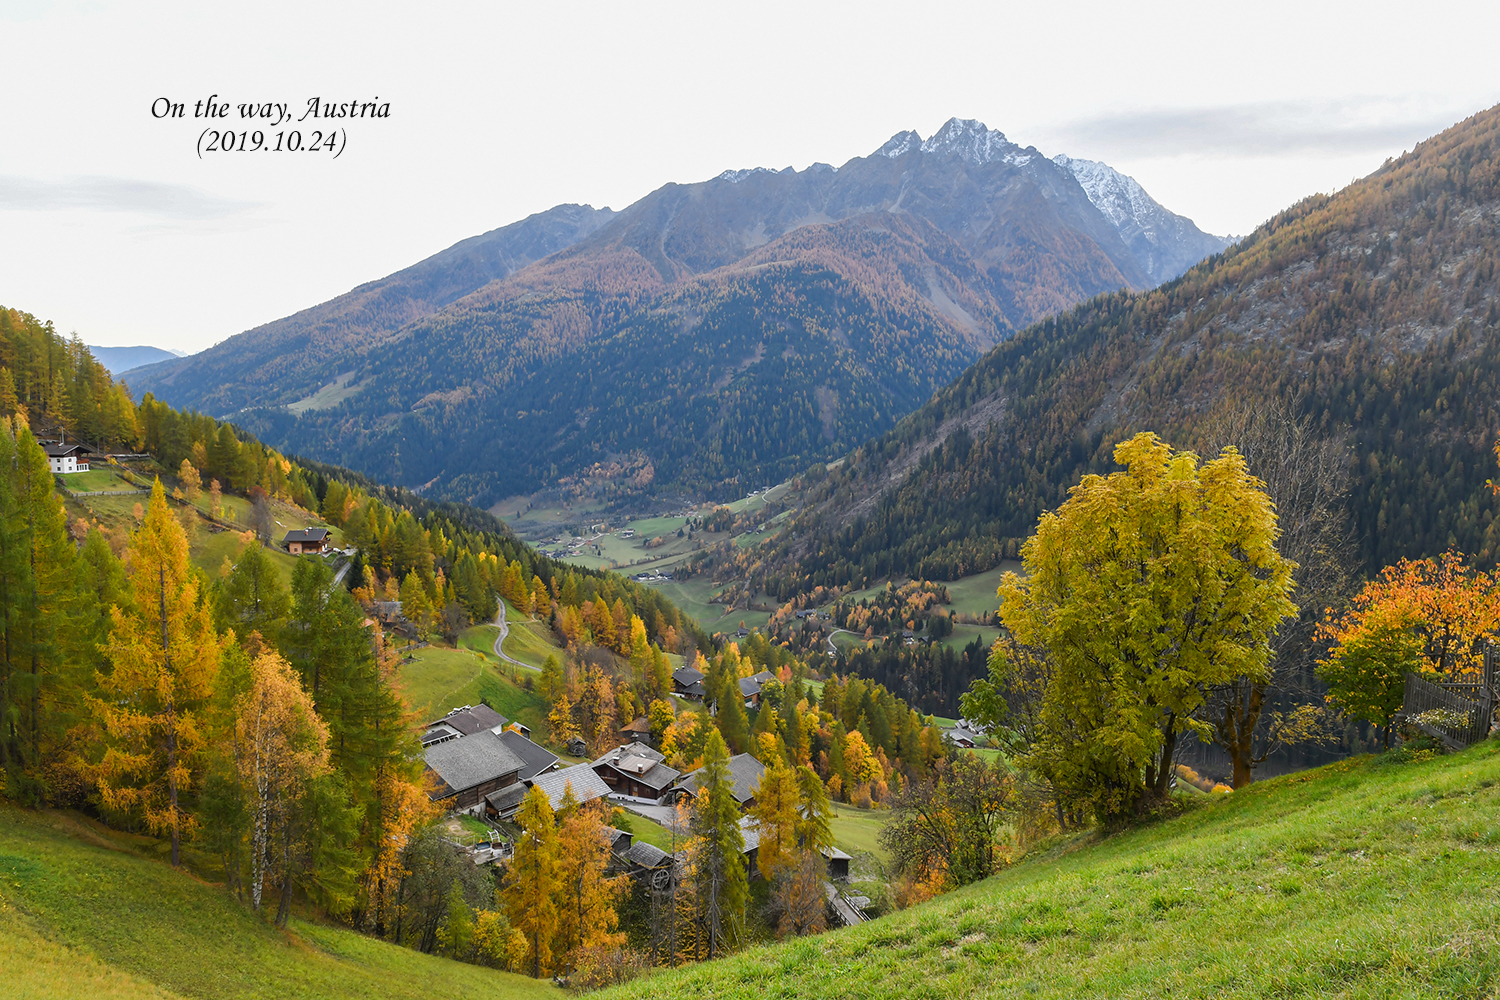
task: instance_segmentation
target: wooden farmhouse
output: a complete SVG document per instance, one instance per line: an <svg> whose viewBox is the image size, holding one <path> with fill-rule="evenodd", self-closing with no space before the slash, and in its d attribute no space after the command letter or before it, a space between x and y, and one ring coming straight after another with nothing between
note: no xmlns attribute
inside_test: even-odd
<svg viewBox="0 0 1500 1000"><path fill-rule="evenodd" d="M330 548L331 534L328 528L303 528L289 531L283 540L283 544L291 555L312 554L322 554Z"/></svg>
<svg viewBox="0 0 1500 1000"><path fill-rule="evenodd" d="M617 748L594 761L591 766L614 795L656 803L666 790L682 773L665 764L663 755L643 743L634 742Z"/></svg>
<svg viewBox="0 0 1500 1000"><path fill-rule="evenodd" d="M545 792L554 811L560 808L569 790L579 804L608 797L610 790L588 764L579 764L570 767L543 771L523 781L500 789L487 795L484 801L484 813L492 819L503 820L513 817L519 810L530 787L540 787Z"/></svg>
<svg viewBox="0 0 1500 1000"><path fill-rule="evenodd" d="M425 724L421 741L424 748L433 744L472 735L486 731L498 735L507 727L508 719L488 706L482 703L474 706L464 706L454 709L445 716Z"/></svg>
<svg viewBox="0 0 1500 1000"><path fill-rule="evenodd" d="M526 765L494 732L483 732L473 735L431 744L423 751L428 772L436 778L430 797L447 810L475 812L480 809L485 796L519 782L519 773Z"/></svg>
<svg viewBox="0 0 1500 1000"><path fill-rule="evenodd" d="M755 804L755 792L765 771L764 765L749 753L731 756L727 763L734 797L743 811L750 809ZM661 799L669 802L697 798L701 769L685 774Z"/></svg>
<svg viewBox="0 0 1500 1000"><path fill-rule="evenodd" d="M747 708L757 707L760 702L762 689L766 683L777 680L776 675L764 670L749 677L740 678L738 682L741 693L745 700L745 704Z"/></svg>
<svg viewBox="0 0 1500 1000"><path fill-rule="evenodd" d="M704 684L704 674L695 668L688 666L684 666L676 669L673 673L673 680L674 692L678 695L689 700L702 701L707 693Z"/></svg>
<svg viewBox="0 0 1500 1000"><path fill-rule="evenodd" d="M639 742L649 746L651 742L651 728L646 718L642 715L620 729L620 737L627 742Z"/></svg>

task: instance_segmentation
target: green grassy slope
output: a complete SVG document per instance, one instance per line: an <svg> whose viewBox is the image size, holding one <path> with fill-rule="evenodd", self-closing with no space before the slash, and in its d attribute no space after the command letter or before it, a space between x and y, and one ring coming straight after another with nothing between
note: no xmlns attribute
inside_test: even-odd
<svg viewBox="0 0 1500 1000"><path fill-rule="evenodd" d="M601 996L642 997L1143 997L1495 997L1500 978L1500 742L1492 740L1459 756L1397 766L1366 757L1258 784L1170 821L1028 859L986 882L853 929L748 951L727 960L655 975Z"/></svg>
<svg viewBox="0 0 1500 1000"><path fill-rule="evenodd" d="M278 931L218 888L132 851L126 838L109 837L63 814L41 814L0 806L0 996L11 997L86 997L96 1000L195 997L234 1000L320 1000L478 996L524 998L559 995L549 984L410 951L344 929L294 920L289 932Z"/></svg>
<svg viewBox="0 0 1500 1000"><path fill-rule="evenodd" d="M537 692L525 690L502 671L492 654L486 656L471 648L456 649L435 645L412 651L410 664L403 661L400 671L400 687L410 706L425 720L442 716L456 707L486 702L501 713L528 726L540 738L546 736L545 720L548 710L545 700Z"/></svg>

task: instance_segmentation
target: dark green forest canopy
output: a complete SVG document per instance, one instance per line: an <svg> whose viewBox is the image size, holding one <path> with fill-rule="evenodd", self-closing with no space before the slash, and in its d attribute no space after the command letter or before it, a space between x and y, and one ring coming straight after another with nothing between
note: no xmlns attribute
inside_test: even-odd
<svg viewBox="0 0 1500 1000"><path fill-rule="evenodd" d="M1458 547L1488 566L1500 555L1491 478L1500 394L1500 320L1495 256L1500 244L1500 112L1492 110L1465 121L1334 196L1314 196L1278 215L1237 245L1156 291L1104 295L1004 342L887 434L861 448L811 489L804 512L779 544L737 556L740 571L772 595L786 597L819 586L861 585L890 574L948 580L985 570L1014 555L1043 510L1057 507L1084 473L1108 471L1113 445L1138 430L1153 429L1184 448L1198 446L1205 417L1230 402L1285 398L1348 448L1352 479L1347 508L1365 569Z"/></svg>

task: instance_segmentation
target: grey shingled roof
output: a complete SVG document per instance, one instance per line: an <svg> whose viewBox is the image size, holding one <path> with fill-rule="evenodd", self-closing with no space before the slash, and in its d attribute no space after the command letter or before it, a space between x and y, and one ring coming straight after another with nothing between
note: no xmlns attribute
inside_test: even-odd
<svg viewBox="0 0 1500 1000"><path fill-rule="evenodd" d="M657 762L665 761L664 755L646 744L637 741L615 748L596 759L594 763L614 763L623 758L631 756L638 756L645 757Z"/></svg>
<svg viewBox="0 0 1500 1000"><path fill-rule="evenodd" d="M760 828L757 820L750 816L743 816L739 821L743 842L743 854L758 848L760 840Z"/></svg>
<svg viewBox="0 0 1500 1000"><path fill-rule="evenodd" d="M519 782L491 793L485 797L485 801L503 817L517 810L530 787L526 784Z"/></svg>
<svg viewBox="0 0 1500 1000"><path fill-rule="evenodd" d="M580 764L574 766L537 775L529 781L532 786L541 787L548 796L554 810L561 807L567 787L571 786L575 800L581 803L608 796L611 790L590 764Z"/></svg>
<svg viewBox="0 0 1500 1000"><path fill-rule="evenodd" d="M644 868L651 869L658 867L673 856L653 845L643 842L635 842L630 849L624 852L621 857Z"/></svg>
<svg viewBox="0 0 1500 1000"><path fill-rule="evenodd" d="M485 730L491 730L506 725L507 721L505 717L486 705L465 706L454 710L444 717L428 723L428 728L441 723L450 726L466 736Z"/></svg>
<svg viewBox="0 0 1500 1000"><path fill-rule="evenodd" d="M759 694L762 685L752 677L739 678L738 684L741 694L747 698Z"/></svg>
<svg viewBox="0 0 1500 1000"><path fill-rule="evenodd" d="M506 730L499 734L503 743L522 760L524 765L519 776L523 781L549 769L559 761L559 757L514 730Z"/></svg>
<svg viewBox="0 0 1500 1000"><path fill-rule="evenodd" d="M330 533L328 529L322 528L291 529L283 539L283 543L298 542L320 542L326 539Z"/></svg>
<svg viewBox="0 0 1500 1000"><path fill-rule="evenodd" d="M747 753L733 756L727 762L728 769L732 782L732 791L737 801L742 804L752 798L765 770L764 765ZM698 781L702 768L692 772L680 781L678 786L696 796L698 792Z"/></svg>
<svg viewBox="0 0 1500 1000"><path fill-rule="evenodd" d="M425 749L424 756L428 765L454 794L509 773L518 773L524 765L523 761L493 734L480 734L435 744Z"/></svg>
<svg viewBox="0 0 1500 1000"><path fill-rule="evenodd" d="M674 681L684 686L688 686L696 682L703 680L704 674L693 667L689 666L684 666L676 669L672 674Z"/></svg>
<svg viewBox="0 0 1500 1000"><path fill-rule="evenodd" d="M596 760L593 766L604 764L659 793L679 778L681 772L666 765L662 754L641 742L633 742L609 752Z"/></svg>

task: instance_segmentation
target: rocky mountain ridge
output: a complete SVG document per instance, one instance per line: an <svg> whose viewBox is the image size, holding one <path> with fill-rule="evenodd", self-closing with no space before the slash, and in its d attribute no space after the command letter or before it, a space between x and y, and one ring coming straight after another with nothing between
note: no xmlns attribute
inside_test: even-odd
<svg viewBox="0 0 1500 1000"><path fill-rule="evenodd" d="M1147 287L1166 266L1159 247L1178 233L1134 216L1120 224L1103 214L1071 170L977 122L953 119L929 139L901 132L872 154L833 168L729 171L702 183L665 185L618 213L566 205L454 248L326 304L231 339L201 355L139 370L131 387L239 420L270 441L399 482L480 503L554 483L598 462L648 463L676 486L711 492L831 454L887 427L966 364L1025 324L1106 291ZM770 407L748 437L732 426L743 410L722 400L715 418L689 416L681 400L706 398L657 366L741 343L750 359L710 382L712 398L755 390ZM781 364L765 353L793 329L828 347L827 378L806 367L793 383L766 375ZM577 396L592 380L590 352L629 342L638 355L612 361L613 402ZM860 396L839 372L904 372L885 399ZM524 454L491 442L523 412L550 432L524 435ZM692 331L711 301L726 338L718 345L701 343ZM683 450L673 436L688 426L728 452ZM622 432L646 411L655 413L658 442ZM843 312L869 317L864 338L849 340ZM910 330L928 330L923 349L903 355ZM778 303L754 300L774 286L785 296ZM645 387L670 385L674 397L652 397ZM1120 225L1150 253L1139 259ZM654 318L668 314L682 318L671 331ZM577 406L608 419L579 421ZM783 426L787 440L777 442L769 426ZM453 449L453 435L476 445Z"/></svg>

